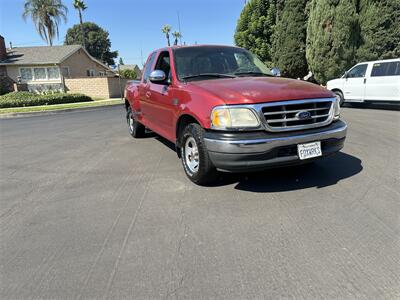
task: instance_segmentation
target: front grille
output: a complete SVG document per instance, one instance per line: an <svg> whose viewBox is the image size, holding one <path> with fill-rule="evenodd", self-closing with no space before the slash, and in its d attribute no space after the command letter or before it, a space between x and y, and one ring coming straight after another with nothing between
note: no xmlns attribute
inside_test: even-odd
<svg viewBox="0 0 400 300"><path fill-rule="evenodd" d="M262 107L262 113L265 119L265 124L268 130L273 131L278 131L299 130L323 126L328 124L332 121L333 115L333 103L334 99L326 98L328 99L323 99L301 100L269 103Z"/></svg>

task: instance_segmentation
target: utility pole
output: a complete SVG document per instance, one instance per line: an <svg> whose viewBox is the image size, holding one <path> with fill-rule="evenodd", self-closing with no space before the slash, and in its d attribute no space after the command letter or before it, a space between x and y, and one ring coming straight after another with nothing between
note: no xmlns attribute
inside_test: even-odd
<svg viewBox="0 0 400 300"><path fill-rule="evenodd" d="M182 34L180 20L179 11L177 11L178 23L178 27L180 35L180 44L182 47Z"/></svg>

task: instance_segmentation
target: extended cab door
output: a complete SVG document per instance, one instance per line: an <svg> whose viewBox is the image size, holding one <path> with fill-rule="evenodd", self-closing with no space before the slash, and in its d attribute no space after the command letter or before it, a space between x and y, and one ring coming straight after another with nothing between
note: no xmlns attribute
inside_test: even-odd
<svg viewBox="0 0 400 300"><path fill-rule="evenodd" d="M396 61L382 62L376 62L372 64L372 70L370 74L367 79L366 85L365 100L374 101L400 101L400 60L394 60Z"/></svg>
<svg viewBox="0 0 400 300"><path fill-rule="evenodd" d="M356 101L364 101L366 76L366 73L368 65L369 64L365 63L361 64L355 66L346 73L344 80L343 91L345 100Z"/></svg>
<svg viewBox="0 0 400 300"><path fill-rule="evenodd" d="M149 57L146 63L143 73L142 80L138 88L140 104L140 111L137 117L144 126L150 127L151 119L151 108L149 105L149 99L151 94L150 91L150 82L149 77L153 67L157 52L153 52Z"/></svg>
<svg viewBox="0 0 400 300"><path fill-rule="evenodd" d="M166 76L165 80L160 82L149 82L149 96L147 99L149 107L149 111L151 122L151 128L155 131L169 140L174 141L175 134L174 129L175 112L178 104L176 98L174 101L172 83L171 65L170 52L166 50L159 53L153 70L160 70L164 72Z"/></svg>

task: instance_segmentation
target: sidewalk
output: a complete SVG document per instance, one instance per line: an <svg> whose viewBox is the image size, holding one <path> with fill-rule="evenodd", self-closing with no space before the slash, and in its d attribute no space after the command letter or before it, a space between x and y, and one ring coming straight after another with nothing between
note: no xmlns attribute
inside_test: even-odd
<svg viewBox="0 0 400 300"><path fill-rule="evenodd" d="M50 105L36 106L20 107L10 108L6 108L0 109L0 118L6 118L16 116L26 115L41 114L49 112L49 113L57 111L57 112L82 109L102 107L106 106L119 105L123 104L123 101L119 98L111 98L113 99L100 100L89 102L83 102L63 104Z"/></svg>

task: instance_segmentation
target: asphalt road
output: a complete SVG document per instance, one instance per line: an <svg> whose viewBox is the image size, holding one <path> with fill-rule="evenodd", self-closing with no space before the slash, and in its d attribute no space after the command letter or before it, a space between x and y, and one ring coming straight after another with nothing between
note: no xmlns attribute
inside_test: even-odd
<svg viewBox="0 0 400 300"><path fill-rule="evenodd" d="M341 153L308 166L267 171L262 173L223 176L214 187L198 187L185 178L180 162L168 143L154 136L139 140L132 139L128 134L121 106L89 111L63 113L45 116L0 120L1 216L0 264L1 299L51 298L56 299L102 298L134 298L138 299L171 298L191 299L208 298L243 299L247 298L350 299L400 299L400 111L345 108L342 115L349 125L348 139Z"/></svg>

